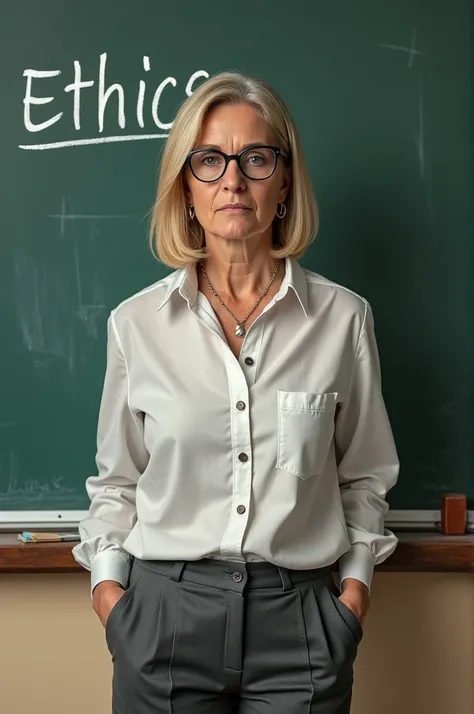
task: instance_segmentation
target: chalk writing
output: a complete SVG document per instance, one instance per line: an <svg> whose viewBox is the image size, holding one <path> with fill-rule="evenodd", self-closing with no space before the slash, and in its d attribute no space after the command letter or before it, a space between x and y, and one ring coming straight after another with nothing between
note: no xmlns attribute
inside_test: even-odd
<svg viewBox="0 0 474 714"><path fill-rule="evenodd" d="M138 140L166 138L173 124L172 120L165 121L160 115L159 107L164 92L170 91L169 87L176 89L178 82L173 76L165 77L156 87L151 98L150 113L153 123L160 133L129 133L122 135L102 136L104 129L104 119L107 106L112 96L116 98L118 128L124 130L127 124L127 104L130 100L121 84L115 83L108 86L106 80L107 53L103 52L99 58L97 105L98 137L82 138L61 141L19 145L19 148L27 150L41 150L93 144ZM32 107L54 102L54 96L37 96L41 91L39 87L39 80L51 82L63 73L60 69L49 70L25 69L23 75L26 79L25 95L23 100L24 108L24 126L29 133L39 133L60 122L64 114L62 110L43 122L35 123L32 117ZM77 60L73 60L74 80L63 88L64 92L72 94L73 100L72 110L74 129L79 132L81 128L81 102L83 90L89 90L96 84L94 79L83 80L81 63ZM145 129L145 105L147 85L145 80L140 78L135 108L135 116L139 129ZM186 96L191 96L196 82L201 78L208 78L209 74L204 70L197 70L189 78L184 89ZM151 69L150 57L143 55L143 70L148 73Z"/></svg>
<svg viewBox="0 0 474 714"><path fill-rule="evenodd" d="M79 501L81 497L75 494L75 489L69 486L63 485L63 477L52 478L50 482L41 482L35 479L28 479L20 481L17 476L13 474L9 478L5 490L0 490L0 504L7 504L17 500L33 502L55 499L61 500L65 495L72 496L76 495Z"/></svg>
<svg viewBox="0 0 474 714"><path fill-rule="evenodd" d="M18 460L16 454L10 450L8 470L9 472L7 479L6 487L0 490L0 504L5 505L12 504L17 501L25 501L37 503L46 500L51 501L56 499L60 501L66 496L73 499L81 500L81 494L76 493L74 488L66 484L63 476L54 477L48 481L41 482L36 479L19 479L18 474Z"/></svg>

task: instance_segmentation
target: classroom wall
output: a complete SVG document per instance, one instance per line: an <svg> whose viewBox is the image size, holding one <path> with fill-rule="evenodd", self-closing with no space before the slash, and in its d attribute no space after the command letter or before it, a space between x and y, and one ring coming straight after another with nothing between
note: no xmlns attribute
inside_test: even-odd
<svg viewBox="0 0 474 714"><path fill-rule="evenodd" d="M352 714L471 714L474 710L474 575L458 573L376 573L372 590L372 606L365 624L365 633L356 663L354 696ZM71 714L111 714L111 664L101 625L90 605L88 573L57 575L0 575L0 654L1 714Z"/></svg>

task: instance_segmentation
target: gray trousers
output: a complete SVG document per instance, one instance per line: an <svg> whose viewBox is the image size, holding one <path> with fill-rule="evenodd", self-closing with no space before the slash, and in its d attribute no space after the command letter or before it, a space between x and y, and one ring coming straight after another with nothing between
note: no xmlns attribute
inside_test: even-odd
<svg viewBox="0 0 474 714"><path fill-rule="evenodd" d="M352 693L353 665L363 633L359 620L349 608L338 599L339 591L328 567L311 570L290 570L267 563L239 563L206 559L195 561L155 561L134 559L128 589L112 610L106 625L106 639L113 663L113 714L349 714Z"/></svg>

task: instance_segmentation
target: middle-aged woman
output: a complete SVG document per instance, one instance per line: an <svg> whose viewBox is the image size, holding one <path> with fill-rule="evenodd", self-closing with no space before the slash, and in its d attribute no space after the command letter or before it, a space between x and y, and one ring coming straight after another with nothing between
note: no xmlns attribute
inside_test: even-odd
<svg viewBox="0 0 474 714"><path fill-rule="evenodd" d="M93 606L103 625L113 661L113 705L115 714L349 714L354 662L363 631L374 567L394 551L398 540L384 525L387 492L398 478L398 460L383 399L372 313L366 300L297 263L317 229L317 210L295 126L283 102L264 82L232 73L224 73L207 80L180 108L165 147L152 226L154 245L160 260L177 270L117 306L109 318L107 368L98 425L97 475L85 481L91 502L88 518L80 524L81 542L72 551L78 562L91 571ZM339 582L331 573L338 562Z"/></svg>

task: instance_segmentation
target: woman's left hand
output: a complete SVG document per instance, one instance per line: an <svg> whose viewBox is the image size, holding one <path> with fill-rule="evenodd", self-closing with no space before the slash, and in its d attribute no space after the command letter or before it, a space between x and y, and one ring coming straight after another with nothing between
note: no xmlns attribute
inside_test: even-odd
<svg viewBox="0 0 474 714"><path fill-rule="evenodd" d="M356 615L362 626L370 607L370 595L369 590L365 584L354 578L345 578L342 583L342 594L338 597Z"/></svg>

